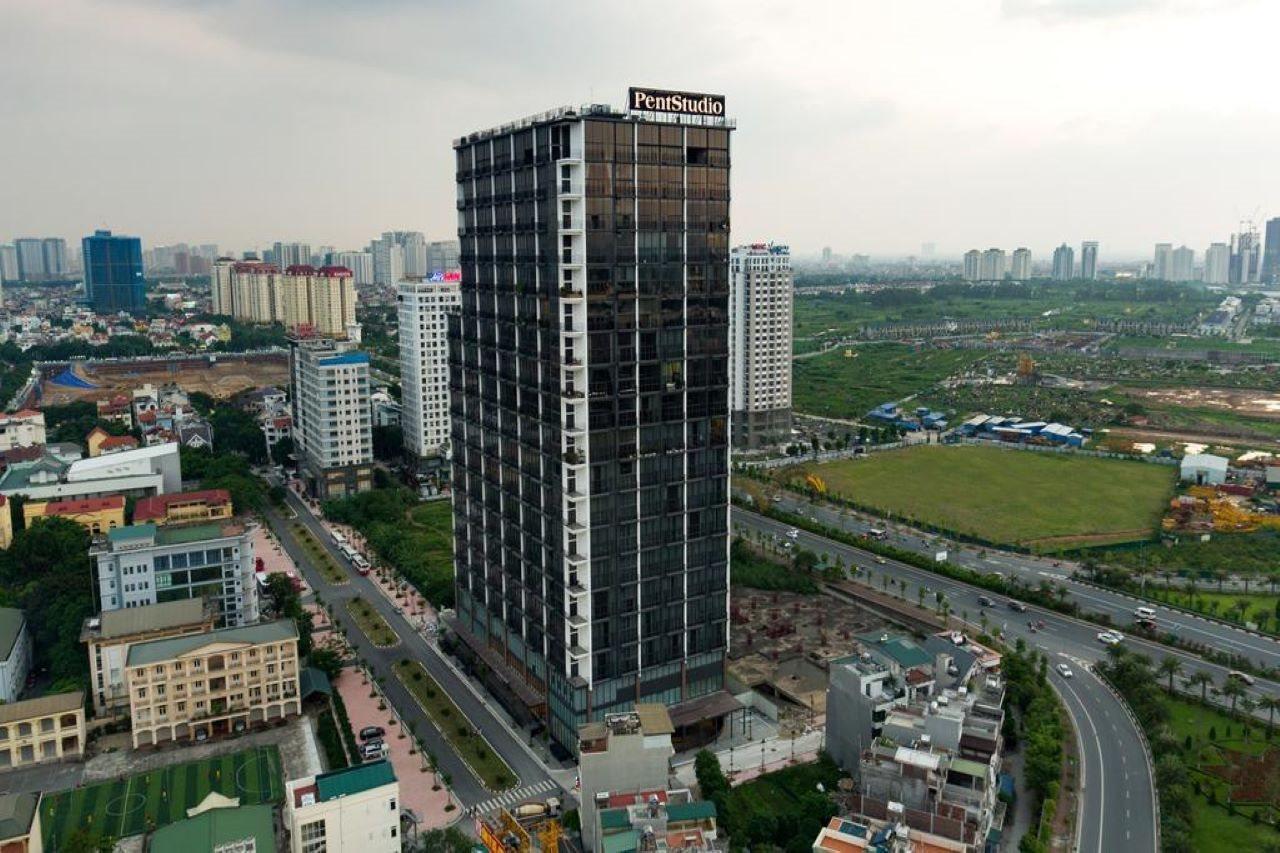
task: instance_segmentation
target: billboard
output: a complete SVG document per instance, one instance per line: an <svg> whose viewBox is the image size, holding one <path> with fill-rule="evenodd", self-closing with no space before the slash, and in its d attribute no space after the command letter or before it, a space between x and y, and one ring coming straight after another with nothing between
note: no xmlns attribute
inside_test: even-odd
<svg viewBox="0 0 1280 853"><path fill-rule="evenodd" d="M630 111L674 113L678 114L723 117L725 113L725 97L721 95L672 91L635 87L629 87L628 106Z"/></svg>

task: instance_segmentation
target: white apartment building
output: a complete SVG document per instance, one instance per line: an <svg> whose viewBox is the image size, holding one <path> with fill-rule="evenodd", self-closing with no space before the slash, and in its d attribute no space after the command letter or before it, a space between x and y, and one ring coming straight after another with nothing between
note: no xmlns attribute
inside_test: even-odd
<svg viewBox="0 0 1280 853"><path fill-rule="evenodd" d="M1231 249L1227 243L1215 242L1207 248L1204 257L1204 270L1202 278L1205 284L1228 284L1231 259Z"/></svg>
<svg viewBox="0 0 1280 853"><path fill-rule="evenodd" d="M329 260L332 265L344 267L352 271L354 284L359 286L372 284L374 280L373 271L373 256L366 251L335 252Z"/></svg>
<svg viewBox="0 0 1280 853"><path fill-rule="evenodd" d="M0 414L0 451L7 451L19 447L26 447L34 445L42 445L46 443L46 427L44 413L34 410L23 410L18 412Z"/></svg>
<svg viewBox="0 0 1280 853"><path fill-rule="evenodd" d="M418 459L435 456L447 456L450 430L447 315L460 309L460 282L456 280L424 280L401 280L397 291L402 400L401 422L406 450Z"/></svg>
<svg viewBox="0 0 1280 853"><path fill-rule="evenodd" d="M392 765L384 759L286 782L284 822L289 834L289 853L339 853L344 850L362 853L397 853L401 850L399 789Z"/></svg>
<svg viewBox="0 0 1280 853"><path fill-rule="evenodd" d="M730 406L734 446L753 447L781 442L790 437L792 408L791 364L792 346L793 279L789 246L758 243L732 248L730 255Z"/></svg>
<svg viewBox="0 0 1280 853"><path fill-rule="evenodd" d="M96 540L89 551L94 570L94 585L99 611L104 612L201 597L212 605L218 625L239 626L258 621L258 605L252 527L237 523L221 522L207 524L159 527L150 523L115 528Z"/></svg>
<svg viewBox="0 0 1280 853"><path fill-rule="evenodd" d="M301 473L309 493L322 499L371 490L373 484L373 464L368 355L355 349L350 342L321 338L296 338L291 340L291 360L294 440Z"/></svg>
<svg viewBox="0 0 1280 853"><path fill-rule="evenodd" d="M964 254L963 259L963 270L962 277L967 281L979 281L981 270L982 254L979 250L971 249Z"/></svg>
<svg viewBox="0 0 1280 853"><path fill-rule="evenodd" d="M997 248L990 248L982 253L980 264L980 279L984 281L998 281L1003 279L1007 270L1008 260L1004 250Z"/></svg>
<svg viewBox="0 0 1280 853"><path fill-rule="evenodd" d="M1025 281L1031 279L1031 270L1032 256L1030 250L1025 247L1019 247L1013 251L1010 272L1011 278L1016 281Z"/></svg>
<svg viewBox="0 0 1280 853"><path fill-rule="evenodd" d="M5 704L17 701L26 685L26 680L30 669L33 648L23 611L13 608L0 608L0 702ZM3 507L0 511L7 511L8 507Z"/></svg>

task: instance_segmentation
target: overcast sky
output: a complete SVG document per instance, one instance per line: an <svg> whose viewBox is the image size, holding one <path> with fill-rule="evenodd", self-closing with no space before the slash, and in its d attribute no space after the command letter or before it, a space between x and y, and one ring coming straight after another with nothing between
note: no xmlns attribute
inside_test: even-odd
<svg viewBox="0 0 1280 853"><path fill-rule="evenodd" d="M1225 239L1243 217L1280 215L1280 98L1275 97L1280 4L1271 0L834 0L830 2L626 2L547 0L505 3L413 0L0 0L0 239L51 234L77 239L97 226L140 235L145 245L209 241L237 251L281 239L356 248L386 228L424 230L430 240L455 236L452 138L563 104L624 103L628 84L724 93L739 128L733 140L733 239L788 241L798 250L914 254L926 240L951 255L970 247L1029 245L1040 259L1060 241L1100 240L1103 257L1148 256L1155 241L1187 242L1200 254L1209 241Z"/></svg>

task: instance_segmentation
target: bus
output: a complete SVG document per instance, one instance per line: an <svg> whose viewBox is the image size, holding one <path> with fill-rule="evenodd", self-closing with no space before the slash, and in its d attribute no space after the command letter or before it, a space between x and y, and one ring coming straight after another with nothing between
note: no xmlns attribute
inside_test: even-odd
<svg viewBox="0 0 1280 853"><path fill-rule="evenodd" d="M371 567L369 561L362 555L357 553L353 559L353 562L357 570L362 576L366 576L370 573Z"/></svg>
<svg viewBox="0 0 1280 853"><path fill-rule="evenodd" d="M340 547L347 545L347 538L340 532L335 530L331 532L331 537L333 542Z"/></svg>
<svg viewBox="0 0 1280 853"><path fill-rule="evenodd" d="M339 545L339 551L350 561L354 562L358 554L355 548L349 544L345 542Z"/></svg>

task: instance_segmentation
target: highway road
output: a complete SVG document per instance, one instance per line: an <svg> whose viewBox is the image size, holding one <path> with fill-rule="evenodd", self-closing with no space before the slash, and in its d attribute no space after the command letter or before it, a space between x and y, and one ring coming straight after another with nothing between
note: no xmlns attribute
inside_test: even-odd
<svg viewBox="0 0 1280 853"><path fill-rule="evenodd" d="M1076 580L1070 576L1073 564L1054 565L1054 561L1029 555L959 544L905 527L866 517L852 511L810 502L798 496L786 494L774 506L829 526L860 535L874 526L886 531L885 544L933 557L939 550L946 550L948 562L985 574L998 573L1007 578L1016 578L1032 586L1048 582L1065 587L1068 600L1075 600L1086 615L1105 614L1121 630L1133 624L1135 608L1143 604L1156 610L1158 625L1184 639L1243 656L1265 667L1280 667L1280 642L1239 628ZM1134 642L1155 659L1167 654L1177 657L1189 673L1203 668L1221 685L1229 668L1204 662L1196 656L1156 644ZM1260 679L1254 689L1256 693L1280 696L1280 684ZM958 613L964 606L958 603L952 611Z"/></svg>
<svg viewBox="0 0 1280 853"><path fill-rule="evenodd" d="M562 787L565 781L572 785L573 771L567 770L552 774L526 747L517 734L485 704L444 657L435 644L425 639L391 602L386 599L370 579L350 570L350 581L336 586L325 582L302 549L296 546L286 520L272 508L265 513L281 542L310 585L333 609L334 621L348 628L348 638L376 675L384 677L382 687L388 699L404 719L415 721L427 748L437 755L441 770L450 774L455 795L466 806L474 806L490 800L495 794L483 787L394 675L392 665L404 656L420 661L454 701L462 713L478 729L519 778L518 790L536 788L545 791L547 779ZM357 595L370 602L401 639L397 645L385 650L373 646L349 617L344 605ZM324 528L307 507L290 489L287 505L341 566L350 568Z"/></svg>
<svg viewBox="0 0 1280 853"><path fill-rule="evenodd" d="M1087 853L1121 850L1146 853L1157 849L1155 792L1151 768L1141 735L1122 702L1087 668L1104 655L1103 647L1096 639L1097 627L1029 605L1027 613L1014 612L999 600L996 607L986 608L993 630L1003 630L1010 642L1019 638L1046 653L1053 668L1064 662L1074 673L1066 679L1054 669L1050 679L1062 697L1080 735L1083 785L1080 852ZM873 554L800 530L797 538L798 546L837 557L878 577L885 574L908 582L907 600L915 600L918 586L943 592L952 604L952 613L968 610L971 620L977 620L982 609L978 600L981 590L897 561L879 562ZM789 526L735 507L732 516L734 527L784 536ZM1046 629L1032 633L1027 626L1027 620L1044 620Z"/></svg>

